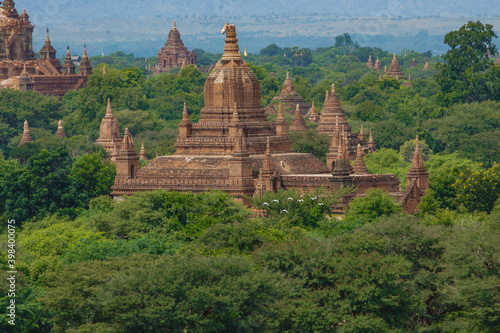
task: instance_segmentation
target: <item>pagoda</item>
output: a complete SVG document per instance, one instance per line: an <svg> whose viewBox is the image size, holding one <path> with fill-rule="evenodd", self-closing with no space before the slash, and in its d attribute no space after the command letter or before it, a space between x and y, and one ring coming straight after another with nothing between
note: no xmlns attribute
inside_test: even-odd
<svg viewBox="0 0 500 333"><path fill-rule="evenodd" d="M274 97L272 101L281 102L284 111L294 115L296 105L299 105L300 111L302 115L306 115L309 111L311 106L305 101L303 97L298 94L295 90L292 84L289 73L287 73L286 78L283 84L281 92L278 96Z"/></svg>
<svg viewBox="0 0 500 333"><path fill-rule="evenodd" d="M375 68L374 67L374 65L371 55L369 55L369 58L367 62L367 67L371 69Z"/></svg>
<svg viewBox="0 0 500 333"><path fill-rule="evenodd" d="M155 73L166 72L178 67L183 67L190 64L197 66L197 56L194 51L190 51L185 47L183 43L179 32L176 27L176 22L174 21L166 42L164 47L158 52L158 63L154 71Z"/></svg>
<svg viewBox="0 0 500 333"><path fill-rule="evenodd" d="M389 69L389 70L384 73L383 78L401 79L404 78L404 73L401 71L399 63L396 57L396 56L395 52Z"/></svg>

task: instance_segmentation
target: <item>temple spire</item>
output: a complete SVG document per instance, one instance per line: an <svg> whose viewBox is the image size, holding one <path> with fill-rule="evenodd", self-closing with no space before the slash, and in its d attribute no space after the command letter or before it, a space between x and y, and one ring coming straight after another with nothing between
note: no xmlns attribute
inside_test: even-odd
<svg viewBox="0 0 500 333"><path fill-rule="evenodd" d="M49 36L49 31L48 26L46 32L46 37L45 44L50 44L51 42Z"/></svg>
<svg viewBox="0 0 500 333"><path fill-rule="evenodd" d="M299 103L298 105L297 103L295 112L294 117L290 125L289 130L296 131L302 131L307 130L307 126L301 114Z"/></svg>
<svg viewBox="0 0 500 333"><path fill-rule="evenodd" d="M372 135L372 131L370 129L370 133L368 142L368 146L371 150L372 152L376 151L375 141L374 140Z"/></svg>
<svg viewBox="0 0 500 333"><path fill-rule="evenodd" d="M184 106L183 110L182 121L184 123L190 123L190 120L187 108L187 104L188 103L184 102Z"/></svg>
<svg viewBox="0 0 500 333"><path fill-rule="evenodd" d="M279 103L278 114L277 112L277 117L276 122L285 120L281 101Z"/></svg>
<svg viewBox="0 0 500 333"><path fill-rule="evenodd" d="M147 154L144 146L144 142L142 142L142 144L139 156L140 156L140 159L144 160L148 160L147 158Z"/></svg>
<svg viewBox="0 0 500 333"><path fill-rule="evenodd" d="M362 148L360 144L357 145L357 150L356 159L353 167L354 173L354 174L358 175L362 175L369 174L369 172L364 162L363 158L364 154L362 150Z"/></svg>
<svg viewBox="0 0 500 333"><path fill-rule="evenodd" d="M66 136L63 126L62 120L59 120L58 124L58 128L56 134L56 136L63 138L66 138Z"/></svg>
<svg viewBox="0 0 500 333"><path fill-rule="evenodd" d="M176 25L176 21L175 20L173 21L172 30L177 30Z"/></svg>
<svg viewBox="0 0 500 333"><path fill-rule="evenodd" d="M110 98L108 98L108 100L106 112L106 116L110 116L113 117L113 112L112 110Z"/></svg>
<svg viewBox="0 0 500 333"><path fill-rule="evenodd" d="M19 147L20 147L26 143L31 142L33 141L31 137L29 128L29 124L27 120L25 120L24 125L23 134L20 142L18 146Z"/></svg>
<svg viewBox="0 0 500 333"><path fill-rule="evenodd" d="M365 135L363 125L362 123L361 126L360 131L358 136L360 140L365 141Z"/></svg>

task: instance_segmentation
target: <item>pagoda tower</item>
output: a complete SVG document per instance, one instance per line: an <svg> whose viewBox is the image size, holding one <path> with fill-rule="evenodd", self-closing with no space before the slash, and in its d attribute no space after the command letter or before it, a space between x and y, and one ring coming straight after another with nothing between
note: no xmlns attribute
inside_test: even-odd
<svg viewBox="0 0 500 333"><path fill-rule="evenodd" d="M378 57L377 55L377 57L374 68L377 70L381 70L381 63Z"/></svg>
<svg viewBox="0 0 500 333"><path fill-rule="evenodd" d="M286 78L283 84L282 89L279 95L274 97L272 101L277 101L282 103L283 110L291 114L295 112L296 106L298 104L302 115L306 115L310 108L310 105L305 101L303 97L298 94L295 90L292 84L289 73L287 73Z"/></svg>
<svg viewBox="0 0 500 333"><path fill-rule="evenodd" d="M427 60L424 66L423 71L426 71L430 69L429 61Z"/></svg>
<svg viewBox="0 0 500 333"><path fill-rule="evenodd" d="M410 68L415 68L416 66L416 61L414 57L410 66Z"/></svg>
<svg viewBox="0 0 500 333"><path fill-rule="evenodd" d="M391 78L395 79L404 78L404 73L401 71L400 66L395 53L394 54L389 70L384 73L383 78Z"/></svg>
<svg viewBox="0 0 500 333"><path fill-rule="evenodd" d="M78 67L80 76L81 75L91 75L92 73L92 67L87 55L86 47L84 44L84 50L81 62L79 67Z"/></svg>
<svg viewBox="0 0 500 333"><path fill-rule="evenodd" d="M100 131L100 137L96 140L96 144L102 145L107 152L112 153L115 146L119 149L121 145L121 140L119 128L117 121L114 117L111 104L109 97L105 116L101 122Z"/></svg>

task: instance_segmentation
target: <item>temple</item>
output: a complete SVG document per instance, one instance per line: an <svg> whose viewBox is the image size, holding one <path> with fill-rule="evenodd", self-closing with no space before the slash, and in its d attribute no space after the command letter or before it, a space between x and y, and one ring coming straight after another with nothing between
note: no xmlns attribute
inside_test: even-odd
<svg viewBox="0 0 500 333"><path fill-rule="evenodd" d="M261 100L260 84L254 73L240 55L235 25L229 24L222 31L226 34L224 54L207 79L204 89L205 106L201 109L198 123L192 123L185 103L176 144L177 152L170 156L158 156L141 169L133 138L127 128L119 146L113 145L111 158L116 164L117 172L112 194L116 199L124 194L161 189L197 193L212 190L221 190L229 193L242 203L249 204L248 197L261 195L267 191L275 192L281 189L296 188L303 192L319 188L335 191L341 187L354 186L354 192L344 197L338 208L340 212L353 197L362 195L370 188L384 189L403 203L408 212L413 213L428 181L426 172L421 163L421 155L417 145L406 191L402 193L397 175L370 175L363 160L364 150L375 150L375 144L371 135L367 144L363 128L359 133L352 133L336 96L334 85L327 96L320 123L333 136L328 157L329 164L325 165L313 154L292 152L290 139L282 105L278 109L276 122L268 122ZM101 126L101 135L98 141L109 148L119 137L118 126L108 103L108 110ZM305 124L297 104L294 120ZM350 165L349 160L354 160L354 166ZM145 157L145 151L141 150L141 155Z"/></svg>
<svg viewBox="0 0 500 333"><path fill-rule="evenodd" d="M415 68L416 66L416 61L414 57L410 66L410 68Z"/></svg>
<svg viewBox="0 0 500 333"><path fill-rule="evenodd" d="M184 45L181 39L179 31L177 30L175 20L171 29L169 33L167 42L166 42L164 47L158 52L158 63L154 71L155 73L168 72L174 68L181 67L191 64L197 66L197 55L192 51L188 51Z"/></svg>
<svg viewBox="0 0 500 333"><path fill-rule="evenodd" d="M367 62L367 67L371 69L375 68L374 67L374 65L371 55L369 55L369 58Z"/></svg>
<svg viewBox="0 0 500 333"><path fill-rule="evenodd" d="M395 52L389 69L389 70L384 72L383 78L401 79L404 78L404 73L400 70L400 65L396 57L396 56Z"/></svg>
<svg viewBox="0 0 500 333"><path fill-rule="evenodd" d="M57 58L55 49L51 45L48 28L45 44L40 51L40 60L36 60L33 44L32 34L35 27L31 23L25 9L19 16L13 0L4 0L0 15L0 87L22 90L34 90L46 95L53 95L61 98L70 90L75 90L85 87L88 77L93 72L85 49L78 75L74 64L66 61L63 66ZM68 48L67 55L71 61Z"/></svg>
<svg viewBox="0 0 500 333"><path fill-rule="evenodd" d="M273 98L272 102L273 101L281 102L284 111L289 113L294 114L296 109L296 105L299 105L300 111L302 115L306 115L310 109L311 106L304 100L304 98L297 93L292 85L289 73L288 72L282 87L282 89L279 95Z"/></svg>
<svg viewBox="0 0 500 333"><path fill-rule="evenodd" d="M430 69L429 61L427 60L424 66L423 71L426 71Z"/></svg>

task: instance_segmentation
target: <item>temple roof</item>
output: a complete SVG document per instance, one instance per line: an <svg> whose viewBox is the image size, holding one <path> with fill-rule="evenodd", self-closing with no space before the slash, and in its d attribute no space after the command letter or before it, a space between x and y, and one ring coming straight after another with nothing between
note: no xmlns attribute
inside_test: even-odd
<svg viewBox="0 0 500 333"><path fill-rule="evenodd" d="M296 110L294 116L294 117L290 125L289 130L296 131L303 131L307 130L307 126L301 114L300 109L300 107L297 103L296 108Z"/></svg>
<svg viewBox="0 0 500 333"><path fill-rule="evenodd" d="M324 104L321 112L321 116L318 127L318 131L329 135L333 135L334 128L338 117L339 123L340 125L345 127L348 132L351 130L346 120L345 112L342 107L336 93L334 84L332 84L332 90L330 96L327 91Z"/></svg>
<svg viewBox="0 0 500 333"><path fill-rule="evenodd" d="M405 77L404 76L404 73L401 71L399 62L398 61L396 55L396 53L394 53L389 70L385 73L383 77L386 78L396 78L396 79Z"/></svg>
<svg viewBox="0 0 500 333"><path fill-rule="evenodd" d="M299 105L301 114L304 115L308 113L310 109L310 105L305 101L305 99L296 92L290 78L290 76L288 72L282 87L282 89L279 95L274 97L272 101L281 101L283 105L284 111L290 113L294 113L296 108L297 103Z"/></svg>

